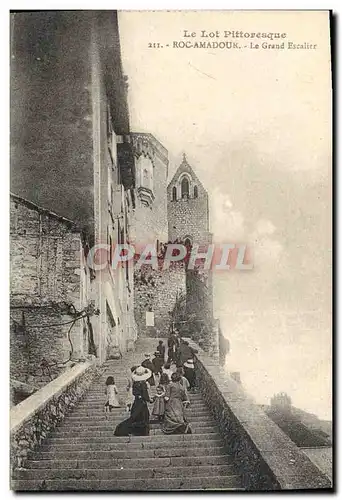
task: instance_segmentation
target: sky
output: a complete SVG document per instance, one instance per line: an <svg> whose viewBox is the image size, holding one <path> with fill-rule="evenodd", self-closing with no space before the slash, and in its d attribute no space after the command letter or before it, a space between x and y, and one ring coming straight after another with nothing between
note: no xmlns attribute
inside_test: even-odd
<svg viewBox="0 0 342 500"><path fill-rule="evenodd" d="M244 11L208 11L142 12L127 11L119 13L119 22L124 71L128 75L131 130L152 133L169 151L170 179L181 162L183 151L210 195L210 223L214 242L237 243L242 241L253 247L254 267L252 271L221 271L214 274L214 306L225 336L230 340L231 351L227 359L227 371L240 371L243 384L258 403L268 403L274 392L285 391L290 395L294 405L327 419L331 419L331 356L332 344L331 321L331 160L331 90L328 12L288 11L256 12ZM251 49L249 39L224 38L224 31L286 33L286 38L268 43L285 43L284 49ZM234 41L240 43L240 49L199 48L173 48L173 42L186 41ZM316 49L287 49L289 42L316 45ZM219 33L218 37L200 37L202 31ZM196 36L184 38L184 31L195 32ZM149 48L149 44L160 44L164 48Z"/></svg>

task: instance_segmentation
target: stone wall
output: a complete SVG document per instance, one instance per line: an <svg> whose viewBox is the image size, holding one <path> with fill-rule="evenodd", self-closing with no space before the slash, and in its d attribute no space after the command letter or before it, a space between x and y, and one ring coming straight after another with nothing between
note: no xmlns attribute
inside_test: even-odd
<svg viewBox="0 0 342 500"><path fill-rule="evenodd" d="M183 241L188 235L193 242L200 244L206 243L210 240L209 229L209 212L208 195L200 181L191 167L185 158L177 170L167 188L167 200L168 222L169 239L173 241L179 237ZM181 182L184 176L188 179L189 185L189 197L185 199L181 197ZM176 188L177 194L177 200L173 199L173 189ZM197 189L197 197L195 197L195 186Z"/></svg>
<svg viewBox="0 0 342 500"><path fill-rule="evenodd" d="M210 352L218 350L217 328L213 315L213 295L211 281L212 280L211 271L204 271L200 269L189 270L189 268L186 273L186 288L187 292L186 303L186 314L187 318L195 318L190 324L191 330L187 331L194 341L199 342ZM186 326L183 330L187 330Z"/></svg>
<svg viewBox="0 0 342 500"><path fill-rule="evenodd" d="M10 347L10 377L16 380L41 387L55 378L61 373L75 360L88 354L88 335L86 323L84 319L77 320L71 330L73 318L62 309L58 310L55 304L32 307L21 307L11 310Z"/></svg>
<svg viewBox="0 0 342 500"><path fill-rule="evenodd" d="M243 479L244 487L248 490L267 490L331 488L331 481L310 460L253 401L244 391L242 386L229 377L213 358L209 357L192 340L188 339L191 347L199 350L195 357L196 380L205 400L209 407L223 437L228 450L234 453L235 459Z"/></svg>
<svg viewBox="0 0 342 500"><path fill-rule="evenodd" d="M175 201L168 200L168 217L169 237L170 241L175 241L177 237L184 241L184 239L188 236L192 237L192 242L196 242L200 244L208 242L208 198L206 197L194 199L182 199Z"/></svg>
<svg viewBox="0 0 342 500"><path fill-rule="evenodd" d="M180 263L176 263L167 270L154 270L149 266L143 266L141 270L136 270L134 275L135 311L135 318L137 325L139 336L150 337L168 337L169 329L171 322L171 313L180 294L185 294L186 290L186 279L184 265ZM154 313L154 327L146 326L146 312L151 311Z"/></svg>
<svg viewBox="0 0 342 500"><path fill-rule="evenodd" d="M89 274L82 262L82 247L80 234L76 232L71 222L12 194L10 204L10 298L11 320L10 336L11 356L11 378L39 386L46 383L65 370L68 358L77 359L88 353L88 332L87 323L82 320L77 320L68 334L74 315L88 305L87 286L90 280ZM42 370L41 362L49 364L49 369Z"/></svg>
<svg viewBox="0 0 342 500"><path fill-rule="evenodd" d="M11 299L15 300L16 304L40 304L42 300L47 301L69 301L76 302L75 307L79 306L79 292L81 257L81 240L80 233L75 230L72 222L56 215L12 194L10 204L10 285Z"/></svg>
<svg viewBox="0 0 342 500"><path fill-rule="evenodd" d="M100 374L100 370L98 366L90 361L76 366L53 381L18 405L12 408L10 415L11 423L11 466L12 470L18 467L23 467L30 451L33 451L47 437L49 433L59 422L63 420L68 411L72 409L85 393L95 377Z"/></svg>

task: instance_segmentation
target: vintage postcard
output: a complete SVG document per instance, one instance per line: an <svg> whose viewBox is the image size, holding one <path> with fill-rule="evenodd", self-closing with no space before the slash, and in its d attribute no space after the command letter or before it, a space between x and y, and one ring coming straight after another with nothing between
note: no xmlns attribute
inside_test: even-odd
<svg viewBox="0 0 342 500"><path fill-rule="evenodd" d="M11 490L19 491L248 491L332 489L332 128L331 15L329 11L164 11L56 10L10 12L11 159L10 228L10 385Z"/></svg>

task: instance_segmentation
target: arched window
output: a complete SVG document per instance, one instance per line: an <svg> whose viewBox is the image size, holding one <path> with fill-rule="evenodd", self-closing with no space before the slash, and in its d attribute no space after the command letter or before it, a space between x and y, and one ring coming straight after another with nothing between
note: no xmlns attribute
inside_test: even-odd
<svg viewBox="0 0 342 500"><path fill-rule="evenodd" d="M172 190L172 201L176 201L177 199L177 188L174 186Z"/></svg>
<svg viewBox="0 0 342 500"><path fill-rule="evenodd" d="M192 242L191 242L190 238L186 238L184 242L184 245L188 248L192 246Z"/></svg>
<svg viewBox="0 0 342 500"><path fill-rule="evenodd" d="M194 189L194 198L197 198L198 196L198 188L195 184Z"/></svg>
<svg viewBox="0 0 342 500"><path fill-rule="evenodd" d="M181 194L182 198L188 198L189 196L189 183L187 178L185 177L184 177L181 183Z"/></svg>

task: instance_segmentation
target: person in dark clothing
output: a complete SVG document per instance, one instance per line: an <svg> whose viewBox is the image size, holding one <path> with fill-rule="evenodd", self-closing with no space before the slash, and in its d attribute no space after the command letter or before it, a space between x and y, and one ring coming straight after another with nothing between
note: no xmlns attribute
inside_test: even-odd
<svg viewBox="0 0 342 500"><path fill-rule="evenodd" d="M163 371L160 377L159 384L160 386L161 384L164 388L170 383L170 379L168 374L164 372Z"/></svg>
<svg viewBox="0 0 342 500"><path fill-rule="evenodd" d="M157 375L161 375L162 371L162 367L164 364L164 360L161 356L159 352L159 351L154 352L155 356L152 360L152 362L154 369L154 373Z"/></svg>
<svg viewBox="0 0 342 500"><path fill-rule="evenodd" d="M160 354L161 357L163 361L164 364L165 360L165 345L164 345L162 340L160 340L158 345L156 349Z"/></svg>
<svg viewBox="0 0 342 500"><path fill-rule="evenodd" d="M179 346L179 338L176 332L172 332L168 340L168 362L175 362L176 360L176 353Z"/></svg>
<svg viewBox="0 0 342 500"><path fill-rule="evenodd" d="M150 386L155 386L154 370L154 366L150 358L151 358L151 355L149 354L145 354L145 359L141 364L142 367L146 368L151 371L151 375L149 379L146 381L148 382Z"/></svg>
<svg viewBox="0 0 342 500"><path fill-rule="evenodd" d="M144 436L149 435L150 428L149 423L150 417L147 403L151 403L146 382L151 376L151 371L139 365L132 374L133 384L133 390L134 402L132 406L130 417L119 424L117 426L114 432L114 436L126 436L131 435Z"/></svg>
<svg viewBox="0 0 342 500"><path fill-rule="evenodd" d="M188 341L182 341L179 348L178 355L177 363L177 367L182 367L187 360L193 357L193 356L197 351L191 348L189 345Z"/></svg>
<svg viewBox="0 0 342 500"><path fill-rule="evenodd" d="M180 346L181 340L181 338L178 330L175 330L174 335L175 340L176 348Z"/></svg>
<svg viewBox="0 0 342 500"><path fill-rule="evenodd" d="M170 335L167 342L168 346L168 356L167 363L172 363L174 359L175 355L175 343L173 335Z"/></svg>
<svg viewBox="0 0 342 500"><path fill-rule="evenodd" d="M189 359L184 363L183 367L184 371L184 375L187 379L190 385L189 390L193 390L195 387L195 370L194 363L193 359Z"/></svg>

